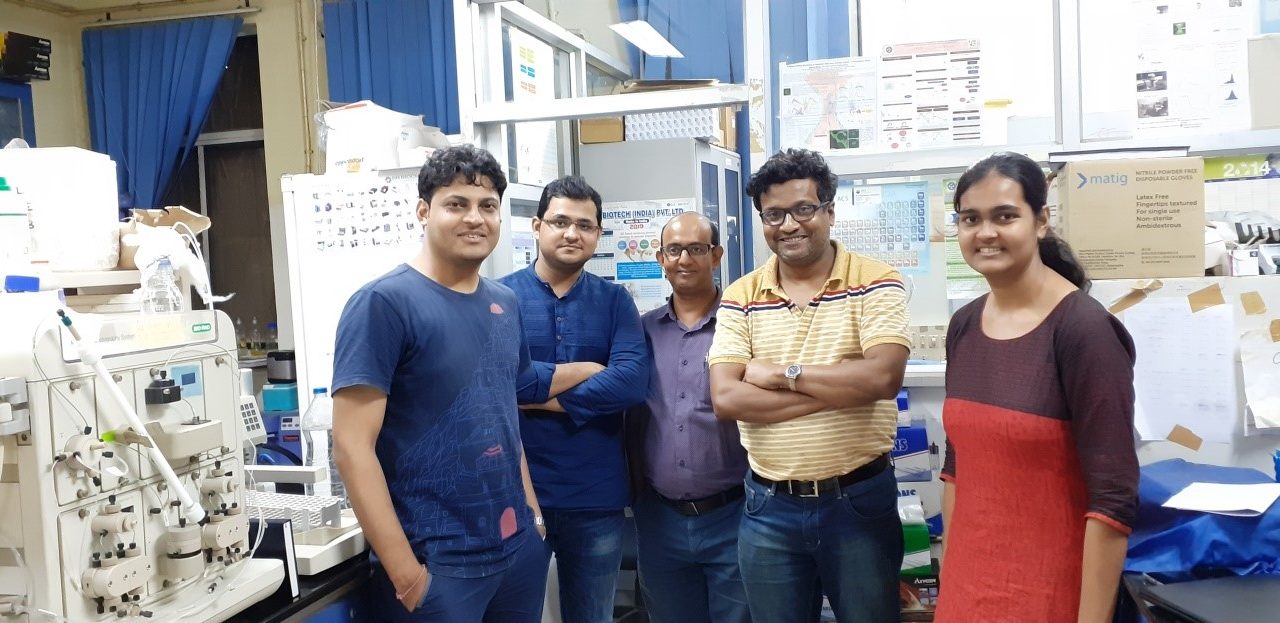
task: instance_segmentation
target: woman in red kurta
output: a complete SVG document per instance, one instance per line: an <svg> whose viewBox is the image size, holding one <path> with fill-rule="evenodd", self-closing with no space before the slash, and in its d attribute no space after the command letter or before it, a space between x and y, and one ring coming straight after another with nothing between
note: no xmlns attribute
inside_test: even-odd
<svg viewBox="0 0 1280 623"><path fill-rule="evenodd" d="M1025 156L1000 152L976 164L961 177L955 195L960 249L967 263L987 279L992 292L958 310L949 325L944 423L948 440L943 476L946 533L936 622L1110 622L1135 510L1138 469L1132 430L1134 344L1123 326L1086 292L1088 281L1067 245L1050 231L1045 207L1047 186L1040 166Z"/></svg>

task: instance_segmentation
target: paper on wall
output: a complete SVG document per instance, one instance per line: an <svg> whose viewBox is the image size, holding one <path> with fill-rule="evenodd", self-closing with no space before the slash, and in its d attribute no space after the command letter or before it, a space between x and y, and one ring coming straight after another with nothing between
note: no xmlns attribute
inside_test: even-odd
<svg viewBox="0 0 1280 623"><path fill-rule="evenodd" d="M1269 331L1265 327L1244 332L1239 339L1240 356L1244 379L1244 387L1247 403L1252 414L1254 426L1260 430L1280 427L1280 342L1273 341Z"/></svg>
<svg viewBox="0 0 1280 623"><path fill-rule="evenodd" d="M1133 0L1137 46L1135 89L1136 138L1247 129L1251 122L1249 103L1247 40L1251 18L1243 3L1234 1L1204 2L1193 0Z"/></svg>
<svg viewBox="0 0 1280 623"><path fill-rule="evenodd" d="M692 197L679 199L612 202L603 204L603 230L596 252L586 266L587 271L620 284L626 289L642 313L663 305L672 292L657 258L661 244L660 240L661 230L670 219L686 211L694 211L695 201Z"/></svg>
<svg viewBox="0 0 1280 623"><path fill-rule="evenodd" d="M904 274L920 274L929 272L929 209L927 199L928 183L924 182L855 185L850 182L842 182L837 188L835 203L835 218L830 237L838 240L850 250L886 263Z"/></svg>
<svg viewBox="0 0 1280 623"><path fill-rule="evenodd" d="M547 101L555 99L554 60L554 50L550 45L513 27L509 28L513 102ZM557 123L553 121L543 122L528 122L515 124L516 182L533 185L543 185L559 177L559 167L557 145Z"/></svg>
<svg viewBox="0 0 1280 623"><path fill-rule="evenodd" d="M842 58L781 65L779 76L779 123L780 139L782 147L799 147L826 153L868 151L876 144L877 104L877 79L875 58Z"/></svg>
<svg viewBox="0 0 1280 623"><path fill-rule="evenodd" d="M1181 425L1208 442L1227 443L1231 441L1240 414L1235 383L1234 347L1236 343L1232 306L1218 305L1193 313L1185 300L1178 298L1154 298L1124 311L1124 322L1134 341L1137 354L1135 369L1135 388L1138 404L1135 410L1135 425L1142 441L1165 440L1176 425Z"/></svg>

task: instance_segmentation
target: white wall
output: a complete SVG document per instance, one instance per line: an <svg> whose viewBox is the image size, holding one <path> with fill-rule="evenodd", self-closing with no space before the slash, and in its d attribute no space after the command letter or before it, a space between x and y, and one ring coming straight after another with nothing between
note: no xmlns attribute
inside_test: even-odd
<svg viewBox="0 0 1280 623"><path fill-rule="evenodd" d="M49 39L52 45L50 81L31 81L36 138L38 145L43 147L72 146L89 148L89 135L82 63L80 28L73 20L48 12L15 4L9 0L0 0L0 31L11 31Z"/></svg>

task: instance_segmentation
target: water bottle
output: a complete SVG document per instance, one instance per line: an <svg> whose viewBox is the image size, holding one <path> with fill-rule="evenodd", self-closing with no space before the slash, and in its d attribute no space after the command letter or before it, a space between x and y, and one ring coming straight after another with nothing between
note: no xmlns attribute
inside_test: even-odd
<svg viewBox="0 0 1280 623"><path fill-rule="evenodd" d="M249 358L260 358L265 356L265 352L262 347L264 342L260 328L256 317L252 317L250 329L247 337L248 351Z"/></svg>
<svg viewBox="0 0 1280 623"><path fill-rule="evenodd" d="M172 265L167 257L161 257L155 271L151 274L143 288L142 294L141 309L142 313L165 313L182 311L183 305L182 296L177 284Z"/></svg>
<svg viewBox="0 0 1280 623"><path fill-rule="evenodd" d="M278 337L278 325L276 321L267 322L267 331L263 348L266 353L279 350Z"/></svg>
<svg viewBox="0 0 1280 623"><path fill-rule="evenodd" d="M309 467L322 466L327 467L327 477L329 488L328 495L346 498L345 491L334 457L332 439L333 415L333 402L325 387L313 388L313 397L302 418L301 425L304 444L304 464ZM307 485L308 493L325 495L323 488L318 489L313 485Z"/></svg>

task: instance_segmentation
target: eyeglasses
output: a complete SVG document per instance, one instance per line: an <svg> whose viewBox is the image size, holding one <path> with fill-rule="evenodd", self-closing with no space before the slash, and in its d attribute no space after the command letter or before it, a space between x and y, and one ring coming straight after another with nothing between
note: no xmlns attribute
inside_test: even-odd
<svg viewBox="0 0 1280 623"><path fill-rule="evenodd" d="M601 230L600 226L589 221L583 220L574 221L567 219L555 219L542 221L556 231L561 232L567 231L571 227L575 227L580 234L594 234Z"/></svg>
<svg viewBox="0 0 1280 623"><path fill-rule="evenodd" d="M681 255L687 251L693 257L699 257L708 255L714 247L712 245L704 243L693 243L686 245L669 245L663 246L661 250L669 259L676 260L680 259Z"/></svg>
<svg viewBox="0 0 1280 623"><path fill-rule="evenodd" d="M765 225L776 226L783 224L788 214L797 223L810 221L820 209L824 209L831 206L835 201L827 201L818 205L806 204L784 209L780 208L772 208L761 211L760 216Z"/></svg>

